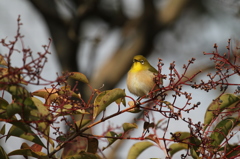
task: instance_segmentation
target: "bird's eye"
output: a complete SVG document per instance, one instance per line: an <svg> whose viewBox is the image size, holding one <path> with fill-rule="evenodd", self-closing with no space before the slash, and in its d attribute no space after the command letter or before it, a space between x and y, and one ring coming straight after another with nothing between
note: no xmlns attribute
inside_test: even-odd
<svg viewBox="0 0 240 159"><path fill-rule="evenodd" d="M141 60L140 63L143 64L144 64L144 60Z"/></svg>

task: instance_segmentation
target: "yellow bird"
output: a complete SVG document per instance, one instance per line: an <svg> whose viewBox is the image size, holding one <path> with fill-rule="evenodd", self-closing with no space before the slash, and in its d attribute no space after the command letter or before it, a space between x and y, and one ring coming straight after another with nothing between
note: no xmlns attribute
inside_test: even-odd
<svg viewBox="0 0 240 159"><path fill-rule="evenodd" d="M154 76L159 72L152 66L150 64L144 56L140 55L136 55L133 59L133 64L131 68L128 73L127 80L127 86L129 91L133 94L139 97L143 96L148 94L151 90L159 88L154 81Z"/></svg>

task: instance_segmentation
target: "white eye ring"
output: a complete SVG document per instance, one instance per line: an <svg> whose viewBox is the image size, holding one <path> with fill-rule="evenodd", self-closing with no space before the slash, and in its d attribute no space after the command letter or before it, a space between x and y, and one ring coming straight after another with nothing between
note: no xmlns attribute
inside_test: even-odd
<svg viewBox="0 0 240 159"><path fill-rule="evenodd" d="M143 64L144 64L144 60L141 60L140 63Z"/></svg>

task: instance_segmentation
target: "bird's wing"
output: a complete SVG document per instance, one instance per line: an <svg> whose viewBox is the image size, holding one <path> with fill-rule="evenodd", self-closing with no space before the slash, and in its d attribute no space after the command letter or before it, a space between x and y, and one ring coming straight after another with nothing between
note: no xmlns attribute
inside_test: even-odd
<svg viewBox="0 0 240 159"><path fill-rule="evenodd" d="M154 73L158 73L158 72L155 68L151 66L148 70Z"/></svg>

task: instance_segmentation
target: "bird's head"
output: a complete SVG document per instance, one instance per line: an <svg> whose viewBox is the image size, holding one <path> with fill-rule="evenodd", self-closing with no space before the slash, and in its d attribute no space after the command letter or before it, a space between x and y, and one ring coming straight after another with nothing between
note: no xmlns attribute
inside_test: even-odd
<svg viewBox="0 0 240 159"><path fill-rule="evenodd" d="M141 55L137 55L135 56L134 56L133 60L133 64L130 71L135 72L141 71L142 70L146 70L150 68L151 66L145 57Z"/></svg>

